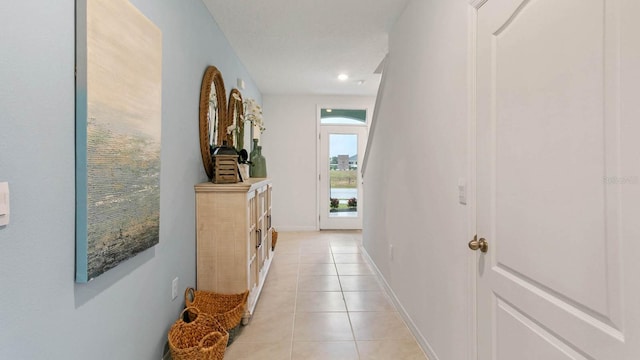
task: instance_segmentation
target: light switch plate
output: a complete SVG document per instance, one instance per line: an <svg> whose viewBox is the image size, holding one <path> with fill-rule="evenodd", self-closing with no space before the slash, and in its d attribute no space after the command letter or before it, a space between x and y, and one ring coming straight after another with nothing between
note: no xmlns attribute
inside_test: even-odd
<svg viewBox="0 0 640 360"><path fill-rule="evenodd" d="M462 178L459 178L458 183L459 203L463 205L467 205L467 198L466 179Z"/></svg>
<svg viewBox="0 0 640 360"><path fill-rule="evenodd" d="M10 212L9 186L7 182L0 182L0 226L5 226L9 224Z"/></svg>
<svg viewBox="0 0 640 360"><path fill-rule="evenodd" d="M172 284L172 300L174 300L177 298L178 292L178 284L179 278L177 277L173 279Z"/></svg>

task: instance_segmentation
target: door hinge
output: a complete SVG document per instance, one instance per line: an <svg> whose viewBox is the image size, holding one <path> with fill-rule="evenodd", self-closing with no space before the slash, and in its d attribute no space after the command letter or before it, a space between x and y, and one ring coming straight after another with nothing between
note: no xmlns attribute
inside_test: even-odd
<svg viewBox="0 0 640 360"><path fill-rule="evenodd" d="M318 175L318 180L321 181L321 174Z"/></svg>
<svg viewBox="0 0 640 360"><path fill-rule="evenodd" d="M321 133L318 134L318 139L321 140Z"/></svg>

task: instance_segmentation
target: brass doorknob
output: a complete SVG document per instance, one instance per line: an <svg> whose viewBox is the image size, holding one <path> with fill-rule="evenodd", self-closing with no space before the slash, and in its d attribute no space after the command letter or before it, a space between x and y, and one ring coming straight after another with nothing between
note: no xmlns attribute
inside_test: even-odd
<svg viewBox="0 0 640 360"><path fill-rule="evenodd" d="M477 239L477 235L475 235L473 240L471 240L468 244L468 245L471 250L477 251L478 249L485 254L488 250L488 242L483 238Z"/></svg>

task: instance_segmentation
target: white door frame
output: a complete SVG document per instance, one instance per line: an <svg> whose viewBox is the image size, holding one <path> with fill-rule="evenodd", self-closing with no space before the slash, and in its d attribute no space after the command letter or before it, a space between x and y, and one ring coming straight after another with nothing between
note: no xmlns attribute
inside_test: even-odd
<svg viewBox="0 0 640 360"><path fill-rule="evenodd" d="M460 242L460 246L467 246L468 241L472 239L476 231L476 123L476 100L477 81L476 77L477 67L477 25L478 9L489 0L468 0L470 5L468 9L468 92L468 131L467 136L468 150L467 211L468 225L467 238ZM478 270L476 253L469 251L467 256L468 290L467 302L468 306L468 335L467 358L470 360L478 358L477 313L477 274Z"/></svg>
<svg viewBox="0 0 640 360"><path fill-rule="evenodd" d="M367 136L371 125L372 114L372 110L367 104L358 105L351 104L347 105L335 104L317 104L316 109L316 156L316 224L316 230L320 230L320 220L321 208L320 204L321 198L321 191L319 178L321 170L321 141L320 137L321 131L321 109L335 109L358 110L366 110L366 122ZM368 137L365 137L365 149L362 150L365 151L367 145ZM360 169L358 169L359 176L362 180Z"/></svg>

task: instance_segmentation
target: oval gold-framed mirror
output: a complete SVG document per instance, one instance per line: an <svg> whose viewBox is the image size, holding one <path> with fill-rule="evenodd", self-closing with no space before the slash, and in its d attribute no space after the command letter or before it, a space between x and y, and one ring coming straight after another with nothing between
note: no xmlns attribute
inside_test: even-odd
<svg viewBox="0 0 640 360"><path fill-rule="evenodd" d="M213 179L213 161L211 151L213 147L222 145L224 139L226 140L227 107L226 92L223 79L219 70L214 66L208 66L205 71L201 87L199 114L199 119L200 145L202 158L205 171L209 179Z"/></svg>
<svg viewBox="0 0 640 360"><path fill-rule="evenodd" d="M230 91L229 102L227 112L228 119L227 124L230 126L235 124L237 130L227 135L227 141L230 146L234 146L238 150L244 149L244 123L243 118L244 112L243 105L243 101L241 93L238 89L235 88Z"/></svg>

